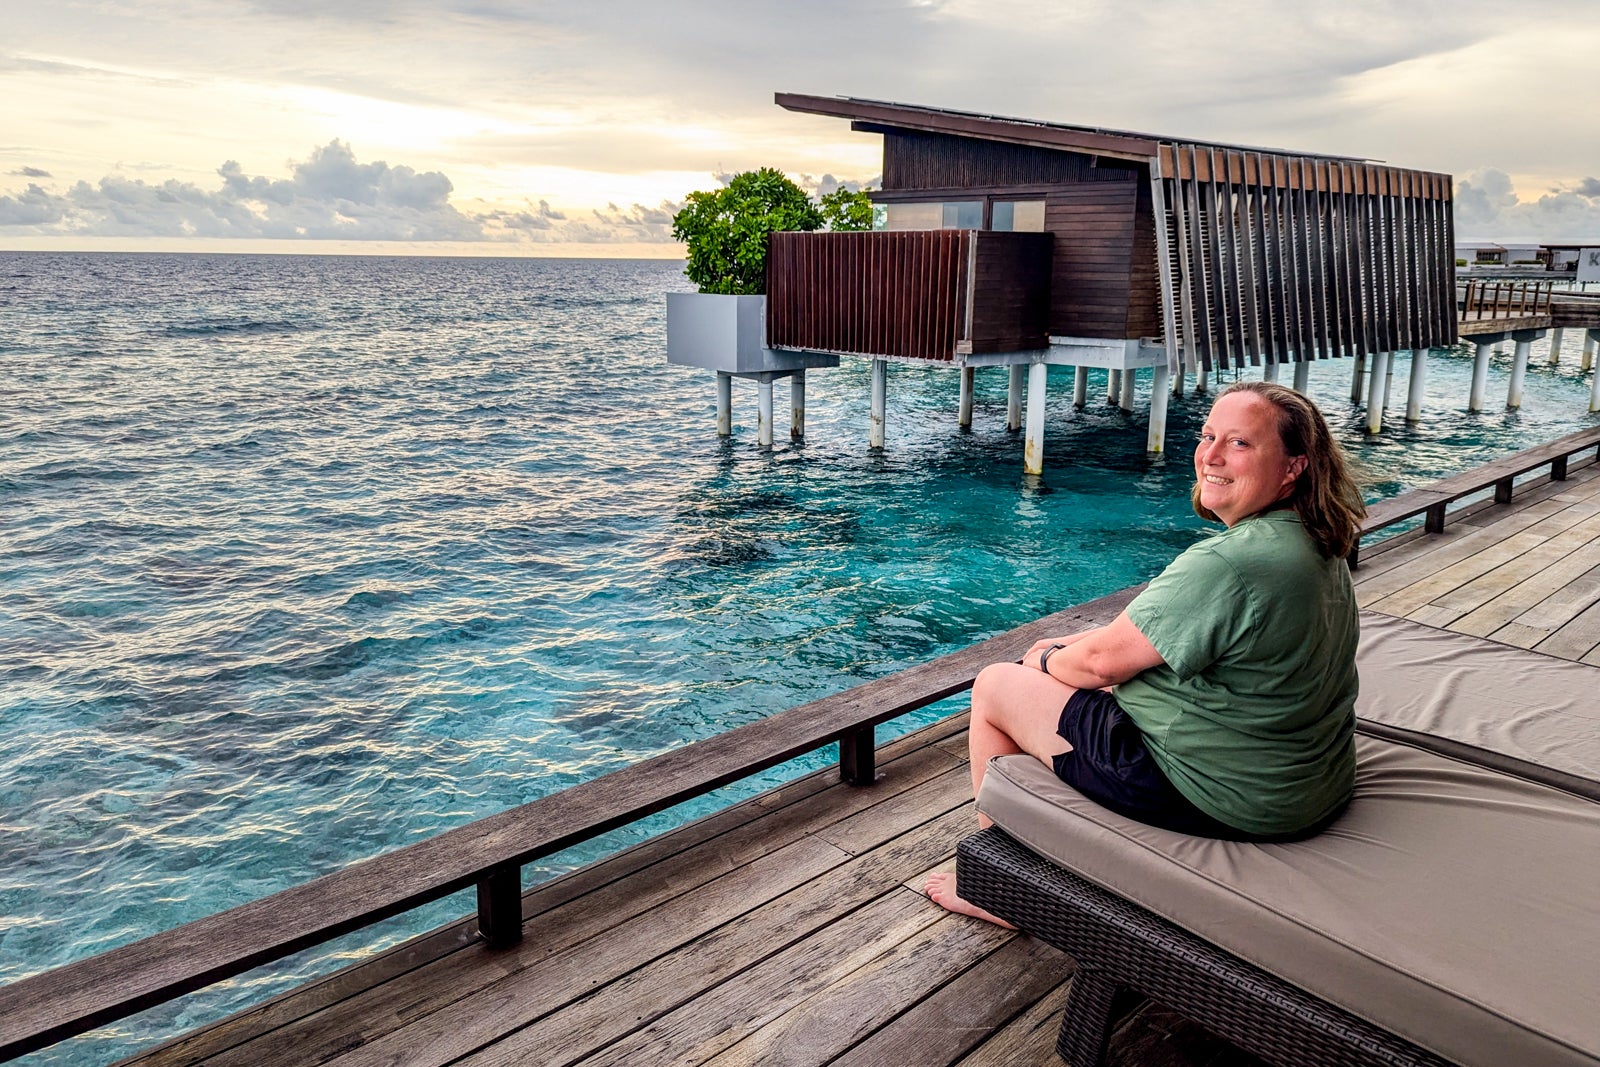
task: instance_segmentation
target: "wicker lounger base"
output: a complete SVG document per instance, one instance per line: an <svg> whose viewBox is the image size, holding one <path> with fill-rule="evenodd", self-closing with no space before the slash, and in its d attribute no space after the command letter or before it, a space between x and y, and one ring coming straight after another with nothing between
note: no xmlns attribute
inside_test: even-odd
<svg viewBox="0 0 1600 1067"><path fill-rule="evenodd" d="M1138 991L1207 1027L1217 1035L1273 1063L1288 1065L1408 1065L1446 1067L1446 1062L1216 948L1150 912L1096 886L1035 855L998 829L987 829L959 843L957 879L964 897L1073 957L1077 965L1056 1050L1073 1067L1096 1067L1103 1063L1119 992Z"/></svg>

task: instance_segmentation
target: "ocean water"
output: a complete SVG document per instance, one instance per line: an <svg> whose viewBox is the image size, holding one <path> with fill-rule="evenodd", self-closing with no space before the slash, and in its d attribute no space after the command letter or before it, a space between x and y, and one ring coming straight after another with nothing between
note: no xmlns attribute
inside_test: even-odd
<svg viewBox="0 0 1600 1067"><path fill-rule="evenodd" d="M735 438L716 438L712 376L664 363L664 294L689 288L676 262L0 253L0 984L256 898L696 739L913 664L1149 576L1206 529L1187 509L1188 447L1206 401L1175 401L1164 457L1143 452L1147 380L1132 417L1105 403L1103 374L1084 412L1070 407L1070 371L1052 370L1044 476L1021 475L1019 436L1005 432L1005 372L979 373L975 429L957 432L955 374L891 366L887 450L867 451L867 365L858 361L809 375L806 443L756 448L754 388L735 383ZM1374 499L1592 424L1575 352L1551 369L1537 344L1523 409L1466 415L1467 349L1434 354L1424 421L1367 438L1343 362L1317 365L1310 390L1367 473ZM28 1064L100 1064L471 910L462 896L26 1058ZM534 882L828 759L825 753L528 869ZM1407 363L1400 360L1390 414L1403 410ZM1490 390L1505 390L1509 356L1496 357ZM959 699L907 721L906 727L960 707Z"/></svg>

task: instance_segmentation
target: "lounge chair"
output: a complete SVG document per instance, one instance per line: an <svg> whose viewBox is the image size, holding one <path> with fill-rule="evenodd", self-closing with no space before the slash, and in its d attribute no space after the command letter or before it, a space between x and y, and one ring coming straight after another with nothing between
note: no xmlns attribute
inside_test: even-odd
<svg viewBox="0 0 1600 1067"><path fill-rule="evenodd" d="M1057 1050L1075 1067L1101 1063L1119 992L1151 996L1270 1062L1285 1064L1458 1064L1487 1067L1600 1065L1600 763L1600 670L1369 613L1363 620L1361 726L1356 797L1330 829L1303 842L1256 844L1197 839L1137 824L1085 800L1029 757L1005 757L992 763L977 803L997 826L961 843L957 877L964 896L1073 956L1078 966Z"/></svg>

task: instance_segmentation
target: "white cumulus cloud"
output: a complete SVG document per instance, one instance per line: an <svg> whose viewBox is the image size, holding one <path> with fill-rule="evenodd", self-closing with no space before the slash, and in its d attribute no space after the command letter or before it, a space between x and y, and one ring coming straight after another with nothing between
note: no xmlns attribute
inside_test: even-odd
<svg viewBox="0 0 1600 1067"><path fill-rule="evenodd" d="M35 236L256 238L363 241L669 242L673 205L616 207L574 220L542 200L524 210L462 211L450 202L453 184L445 174L382 161L360 162L349 144L337 139L313 150L309 159L294 164L287 179L247 174L238 162L229 160L216 170L221 184L214 189L175 180L156 182L120 175L107 176L94 183L79 181L58 192L31 181L23 190L0 196L0 233Z"/></svg>

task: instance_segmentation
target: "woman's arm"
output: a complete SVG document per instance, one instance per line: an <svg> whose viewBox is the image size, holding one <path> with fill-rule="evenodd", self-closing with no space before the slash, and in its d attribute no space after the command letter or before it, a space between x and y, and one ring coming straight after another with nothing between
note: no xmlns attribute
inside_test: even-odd
<svg viewBox="0 0 1600 1067"><path fill-rule="evenodd" d="M1103 688L1127 681L1142 671L1164 663L1162 656L1123 611L1111 624L1072 635L1037 642L1023 658L1023 664L1038 669L1042 652L1053 644L1062 646L1050 656L1047 666L1052 677L1076 688Z"/></svg>

